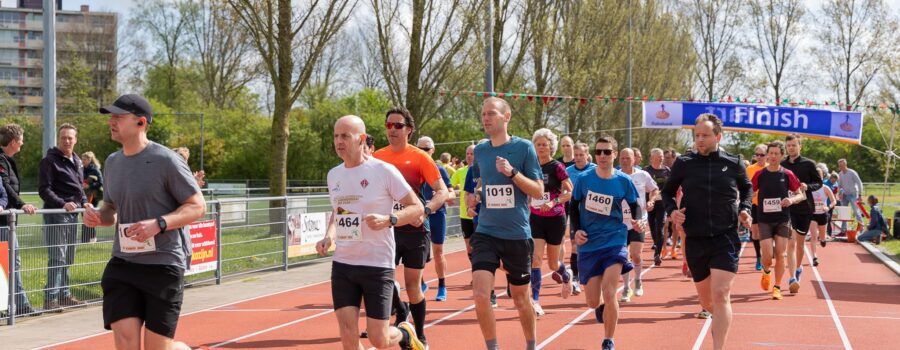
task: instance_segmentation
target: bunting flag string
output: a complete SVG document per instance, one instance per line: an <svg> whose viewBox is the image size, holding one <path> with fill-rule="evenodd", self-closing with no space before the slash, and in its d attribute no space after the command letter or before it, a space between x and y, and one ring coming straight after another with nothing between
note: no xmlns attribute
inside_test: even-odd
<svg viewBox="0 0 900 350"><path fill-rule="evenodd" d="M690 97L668 98L650 95L636 96L626 96L600 95L584 97L574 96L548 95L518 93L510 91L505 93L465 90L456 91L446 90L440 90L440 95L479 97L501 97L515 101L523 100L532 103L540 103L544 105L567 103L577 103L581 106L597 103L607 104L640 101L644 102L651 101L684 102L714 102L723 103L766 104L773 103L777 105L796 107L835 107L841 110L851 111L878 110L889 110L893 113L900 114L900 107L884 102L873 104L857 104L850 106L834 100L827 100L817 101L809 99L801 99L785 98L779 101L755 98L724 96L709 101Z"/></svg>

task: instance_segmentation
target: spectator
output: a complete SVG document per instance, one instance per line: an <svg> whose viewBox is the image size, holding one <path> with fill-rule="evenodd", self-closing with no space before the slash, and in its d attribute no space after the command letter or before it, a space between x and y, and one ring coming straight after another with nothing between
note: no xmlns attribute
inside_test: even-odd
<svg viewBox="0 0 900 350"><path fill-rule="evenodd" d="M0 128L0 166L0 179L2 179L2 186L7 198L7 204L2 207L6 209L20 209L29 214L33 215L36 209L33 205L27 204L19 197L20 185L16 163L13 157L20 151L24 143L24 131L22 127L16 124L8 124ZM39 315L41 310L36 310L31 306L24 289L20 272L16 274L14 282L15 315ZM9 216L0 214L0 241L9 241ZM13 267L14 271L21 271L21 255L16 255ZM18 249L18 240L14 237L11 243L14 249Z"/></svg>
<svg viewBox="0 0 900 350"><path fill-rule="evenodd" d="M450 153L445 152L440 155L440 165L446 170L449 175L450 176L451 176L455 173L456 169L453 164L452 161L452 157Z"/></svg>
<svg viewBox="0 0 900 350"><path fill-rule="evenodd" d="M863 219L858 207L856 204L864 190L863 184L855 170L848 168L846 159L839 159L838 164L840 175L838 186L840 190L840 201L842 206L850 206L858 223L862 223ZM847 222L845 221L842 225L842 231L846 231Z"/></svg>
<svg viewBox="0 0 900 350"><path fill-rule="evenodd" d="M870 206L870 221L864 233L858 236L857 240L861 242L866 241L870 241L876 244L880 244L882 233L888 234L889 230L886 222L883 217L881 208L878 205L878 198L871 194L867 199L868 203Z"/></svg>
<svg viewBox="0 0 900 350"><path fill-rule="evenodd" d="M103 198L103 179L101 171L101 165L94 153L89 151L83 153L81 157L84 168L83 178L84 178L83 188L87 197L87 201L96 207ZM97 241L96 234L96 229L82 226L82 243L92 242L93 243Z"/></svg>
<svg viewBox="0 0 900 350"><path fill-rule="evenodd" d="M190 152L188 148L183 146L179 147L173 149L176 153L182 157L186 163L188 163ZM193 172L193 175L199 187L204 187L205 183L205 170L199 170L201 171Z"/></svg>
<svg viewBox="0 0 900 350"><path fill-rule="evenodd" d="M83 189L83 166L80 158L75 155L74 148L77 142L77 129L73 125L66 123L58 127L58 146L50 149L40 163L39 174L39 194L44 202L44 209L64 209L69 213L44 215L44 236L48 251L48 273L45 291L44 309L49 311L64 306L77 306L85 303L72 296L69 286L69 267L74 264L76 249L78 214L73 212L88 202Z"/></svg>
<svg viewBox="0 0 900 350"><path fill-rule="evenodd" d="M365 154L370 157L375 150L375 143L374 138L373 136L369 134L365 134L366 140L365 139L366 145L366 146L364 150Z"/></svg>

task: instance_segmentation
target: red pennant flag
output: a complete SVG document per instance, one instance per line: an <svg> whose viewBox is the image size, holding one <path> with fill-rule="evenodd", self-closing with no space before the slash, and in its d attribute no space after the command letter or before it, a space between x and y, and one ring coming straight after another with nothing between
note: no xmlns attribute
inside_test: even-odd
<svg viewBox="0 0 900 350"><path fill-rule="evenodd" d="M588 101L587 98L580 98L580 105L584 106L585 105L586 105Z"/></svg>
<svg viewBox="0 0 900 350"><path fill-rule="evenodd" d="M544 95L542 96L541 97L542 102L545 106L547 104L549 97Z"/></svg>
<svg viewBox="0 0 900 350"><path fill-rule="evenodd" d="M727 102L732 103L733 101L732 97L729 94L727 97Z"/></svg>
<svg viewBox="0 0 900 350"><path fill-rule="evenodd" d="M470 97L472 97L476 96L476 92L471 92L469 93Z"/></svg>
<svg viewBox="0 0 900 350"><path fill-rule="evenodd" d="M534 95L527 95L527 97L526 97L529 102L534 102Z"/></svg>

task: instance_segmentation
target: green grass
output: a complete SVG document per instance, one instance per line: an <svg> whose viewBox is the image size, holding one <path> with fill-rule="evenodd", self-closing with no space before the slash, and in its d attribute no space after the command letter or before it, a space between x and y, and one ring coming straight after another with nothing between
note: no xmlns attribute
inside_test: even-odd
<svg viewBox="0 0 900 350"><path fill-rule="evenodd" d="M896 261L900 262L900 240L893 239L895 240L883 241L881 247L884 251Z"/></svg>

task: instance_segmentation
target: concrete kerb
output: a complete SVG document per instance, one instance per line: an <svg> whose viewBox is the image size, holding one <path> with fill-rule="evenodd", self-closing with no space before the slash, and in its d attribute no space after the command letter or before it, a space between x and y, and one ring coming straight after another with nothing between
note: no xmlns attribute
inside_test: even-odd
<svg viewBox="0 0 900 350"><path fill-rule="evenodd" d="M863 247L890 269L896 274L900 277L900 265L895 261L882 252L878 247L869 242L860 242Z"/></svg>

